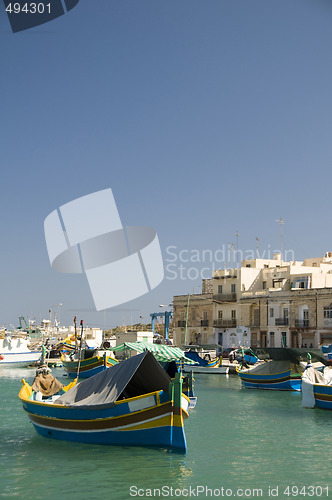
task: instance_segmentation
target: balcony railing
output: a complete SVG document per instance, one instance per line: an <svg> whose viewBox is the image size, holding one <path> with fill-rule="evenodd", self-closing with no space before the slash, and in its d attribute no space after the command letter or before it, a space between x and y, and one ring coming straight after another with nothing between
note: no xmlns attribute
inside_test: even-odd
<svg viewBox="0 0 332 500"><path fill-rule="evenodd" d="M213 295L213 299L220 302L228 301L229 302L236 301L237 299L236 293L227 294L219 293Z"/></svg>
<svg viewBox="0 0 332 500"><path fill-rule="evenodd" d="M275 318L275 326L288 326L289 324L289 318L285 317L280 317L282 318Z"/></svg>
<svg viewBox="0 0 332 500"><path fill-rule="evenodd" d="M209 320L202 320L200 321L201 327L208 327L209 325Z"/></svg>
<svg viewBox="0 0 332 500"><path fill-rule="evenodd" d="M295 320L295 327L302 328L308 328L309 326L309 319L303 319L301 320Z"/></svg>
<svg viewBox="0 0 332 500"><path fill-rule="evenodd" d="M213 326L216 327L233 327L237 326L237 320L235 319L224 320L222 319L218 319L213 321Z"/></svg>
<svg viewBox="0 0 332 500"><path fill-rule="evenodd" d="M184 327L186 326L186 322L185 320L181 320L177 322L177 326L180 327Z"/></svg>

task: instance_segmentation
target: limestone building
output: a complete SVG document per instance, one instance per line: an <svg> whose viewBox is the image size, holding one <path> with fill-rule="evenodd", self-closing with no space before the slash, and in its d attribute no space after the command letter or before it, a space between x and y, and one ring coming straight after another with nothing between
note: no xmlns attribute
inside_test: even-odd
<svg viewBox="0 0 332 500"><path fill-rule="evenodd" d="M283 346L294 347L317 347L322 344L332 343L332 255L329 251L325 257L286 262L282 260L280 254L276 254L273 259L257 259L243 260L240 268L215 271L211 279L203 281L202 294L192 295L186 296L174 296L174 338L177 345L193 343L206 344L218 344L226 348L242 346L279 347Z"/></svg>

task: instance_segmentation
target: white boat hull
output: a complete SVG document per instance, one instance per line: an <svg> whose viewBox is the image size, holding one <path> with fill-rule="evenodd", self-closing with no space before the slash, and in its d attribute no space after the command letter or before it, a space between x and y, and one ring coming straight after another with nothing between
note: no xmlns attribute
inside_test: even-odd
<svg viewBox="0 0 332 500"><path fill-rule="evenodd" d="M17 367L18 366L26 366L39 360L41 355L41 351L28 351L30 352L18 353L0 353L0 365L11 366Z"/></svg>
<svg viewBox="0 0 332 500"><path fill-rule="evenodd" d="M7 334L3 334L0 338L0 366L11 366L15 367L20 366L26 366L39 360L41 356L41 352L36 350L31 350L29 347L29 337L21 335L15 333L11 335Z"/></svg>
<svg viewBox="0 0 332 500"><path fill-rule="evenodd" d="M189 372L205 374L228 374L229 372L229 367L227 366L211 367L201 366L197 366L191 365L193 366L185 366L183 369L184 372Z"/></svg>

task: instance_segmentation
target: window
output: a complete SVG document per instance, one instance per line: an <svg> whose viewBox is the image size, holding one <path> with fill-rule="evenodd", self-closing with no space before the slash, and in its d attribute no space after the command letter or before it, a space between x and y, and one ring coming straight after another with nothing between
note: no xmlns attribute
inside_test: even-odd
<svg viewBox="0 0 332 500"><path fill-rule="evenodd" d="M331 306L324 307L324 312L323 310L324 317L325 319L329 319L332 318L332 304L329 305Z"/></svg>
<svg viewBox="0 0 332 500"><path fill-rule="evenodd" d="M235 293L236 291L236 285L235 284L231 284L231 293Z"/></svg>
<svg viewBox="0 0 332 500"><path fill-rule="evenodd" d="M231 313L231 317L233 320L236 319L236 310L232 310Z"/></svg>
<svg viewBox="0 0 332 500"><path fill-rule="evenodd" d="M222 319L223 317L223 312L224 311L220 310L218 312L218 319Z"/></svg>
<svg viewBox="0 0 332 500"><path fill-rule="evenodd" d="M292 288L295 289L306 289L310 288L310 277L308 276L304 276L306 277L298 277L294 278L292 285Z"/></svg>
<svg viewBox="0 0 332 500"><path fill-rule="evenodd" d="M222 294L222 285L218 285L218 294Z"/></svg>
<svg viewBox="0 0 332 500"><path fill-rule="evenodd" d="M269 265L268 264L264 264L264 268L269 268Z"/></svg>
<svg viewBox="0 0 332 500"><path fill-rule="evenodd" d="M274 318L274 310L271 306L270 311L270 318Z"/></svg>
<svg viewBox="0 0 332 500"><path fill-rule="evenodd" d="M203 320L207 320L208 318L208 314L205 310L203 313Z"/></svg>
<svg viewBox="0 0 332 500"><path fill-rule="evenodd" d="M274 332L270 332L270 347L274 347Z"/></svg>
<svg viewBox="0 0 332 500"><path fill-rule="evenodd" d="M263 281L262 286L263 289L266 289L267 282L265 281Z"/></svg>
<svg viewBox="0 0 332 500"><path fill-rule="evenodd" d="M304 309L303 312L303 325L304 327L308 327L309 325L309 313L308 309Z"/></svg>
<svg viewBox="0 0 332 500"><path fill-rule="evenodd" d="M195 321L196 317L196 311L197 310L193 309L191 314L192 320L193 321Z"/></svg>
<svg viewBox="0 0 332 500"><path fill-rule="evenodd" d="M250 264L246 264L246 267L249 268L252 266Z"/></svg>
<svg viewBox="0 0 332 500"><path fill-rule="evenodd" d="M281 347L287 347L287 336L286 332L281 332L281 345L282 343Z"/></svg>

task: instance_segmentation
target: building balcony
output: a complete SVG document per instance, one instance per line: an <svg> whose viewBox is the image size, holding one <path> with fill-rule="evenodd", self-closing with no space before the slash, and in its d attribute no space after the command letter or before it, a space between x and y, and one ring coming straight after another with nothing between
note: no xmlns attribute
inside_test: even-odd
<svg viewBox="0 0 332 500"><path fill-rule="evenodd" d="M213 300L220 302L232 302L237 300L237 298L236 293L226 294L220 293L222 294L214 294L213 296Z"/></svg>
<svg viewBox="0 0 332 500"><path fill-rule="evenodd" d="M275 318L275 326L288 326L289 324L289 318L283 317L281 318Z"/></svg>
<svg viewBox="0 0 332 500"><path fill-rule="evenodd" d="M237 325L237 320L235 319L223 320L225 319L218 319L213 321L213 326L216 327L236 327Z"/></svg>
<svg viewBox="0 0 332 500"><path fill-rule="evenodd" d="M209 325L209 320L201 320L200 323L201 327L208 327Z"/></svg>
<svg viewBox="0 0 332 500"><path fill-rule="evenodd" d="M309 328L309 319L304 319L300 320L295 320L295 327L300 328Z"/></svg>
<svg viewBox="0 0 332 500"><path fill-rule="evenodd" d="M181 320L177 322L177 326L180 327L184 327L186 326L186 322L185 320Z"/></svg>
<svg viewBox="0 0 332 500"><path fill-rule="evenodd" d="M250 327L256 328L260 326L260 320L256 320L254 319L250 321Z"/></svg>

